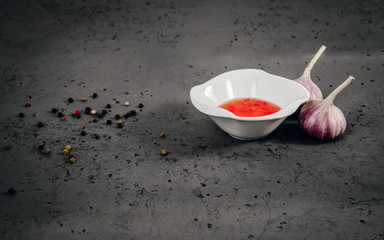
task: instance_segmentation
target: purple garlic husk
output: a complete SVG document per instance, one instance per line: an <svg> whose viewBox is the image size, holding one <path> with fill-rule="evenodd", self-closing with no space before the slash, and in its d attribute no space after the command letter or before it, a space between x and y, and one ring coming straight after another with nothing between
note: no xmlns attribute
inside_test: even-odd
<svg viewBox="0 0 384 240"><path fill-rule="evenodd" d="M324 104L323 100L314 99L303 104L299 116L299 123L304 132L308 135L322 141L329 141L344 133L346 126L346 120L341 110L332 103L330 104Z"/></svg>
<svg viewBox="0 0 384 240"><path fill-rule="evenodd" d="M318 99L323 99L323 95L320 89L312 80L310 76L311 72L311 70L307 68L306 68L302 76L295 80L294 81L302 85L309 91L310 95L310 96L309 100Z"/></svg>
<svg viewBox="0 0 384 240"><path fill-rule="evenodd" d="M309 91L310 95L309 101L316 99L323 99L323 95L319 87L311 80L310 76L311 70L307 68L306 68L302 76L297 79L293 80L294 81L302 85ZM301 109L304 104L303 104L289 117L292 119L297 119L300 113Z"/></svg>
<svg viewBox="0 0 384 240"><path fill-rule="evenodd" d="M311 60L300 77L294 80L292 80L300 84L306 88L309 92L310 93L310 97L308 101L315 99L323 99L323 95L320 89L312 80L310 74L311 76L311 71L314 65L320 57L325 50L326 48L323 44ZM299 115L302 105L301 105L295 113L290 116L291 119L297 119Z"/></svg>
<svg viewBox="0 0 384 240"><path fill-rule="evenodd" d="M302 105L298 119L300 126L306 134L322 141L329 141L335 138L344 133L346 126L346 120L344 115L340 109L333 104L334 100L338 93L339 93L355 79L351 76L339 86L325 99L314 99L307 102Z"/></svg>
<svg viewBox="0 0 384 240"><path fill-rule="evenodd" d="M320 89L312 80L310 76L312 68L318 60L326 48L323 44L311 60L305 69L304 72L298 79L294 80L295 82L299 83L305 87L309 92L310 94L310 99L308 100L319 99L323 99L323 97L322 93Z"/></svg>

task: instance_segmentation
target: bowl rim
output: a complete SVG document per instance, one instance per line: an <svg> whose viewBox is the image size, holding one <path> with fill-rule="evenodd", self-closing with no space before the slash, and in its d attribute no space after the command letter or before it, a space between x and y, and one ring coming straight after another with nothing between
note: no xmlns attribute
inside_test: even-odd
<svg viewBox="0 0 384 240"><path fill-rule="evenodd" d="M190 98L192 103L196 109L205 114L211 117L215 117L226 118L232 119L240 121L260 121L275 120L287 117L295 112L300 106L302 104L309 100L310 94L308 90L302 85L290 79L280 76L266 72L265 70L248 68L242 69L237 69L224 72L212 78L201 84L193 86L190 91ZM275 113L263 116L253 117L245 117L237 116L231 112L227 110L221 108L217 106L211 106L207 105L196 99L195 95L198 94L200 88L203 88L224 75L240 71L249 71L262 72L272 77L278 78L282 80L291 81L295 85L306 93L306 97L294 101L279 111Z"/></svg>

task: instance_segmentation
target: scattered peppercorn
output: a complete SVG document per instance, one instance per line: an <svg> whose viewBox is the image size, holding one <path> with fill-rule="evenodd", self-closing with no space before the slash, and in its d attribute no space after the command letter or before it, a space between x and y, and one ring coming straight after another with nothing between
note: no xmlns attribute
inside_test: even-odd
<svg viewBox="0 0 384 240"><path fill-rule="evenodd" d="M88 100L84 97L82 97L81 100L82 101L84 102Z"/></svg>
<svg viewBox="0 0 384 240"><path fill-rule="evenodd" d="M129 114L124 114L123 116L124 118L128 118L129 116Z"/></svg>
<svg viewBox="0 0 384 240"><path fill-rule="evenodd" d="M84 136L86 135L86 131L81 131L81 135Z"/></svg>
<svg viewBox="0 0 384 240"><path fill-rule="evenodd" d="M63 117L61 119L62 121L66 121L64 120L67 118Z"/></svg>
<svg viewBox="0 0 384 240"><path fill-rule="evenodd" d="M58 112L58 117L63 117L65 115L61 112Z"/></svg>
<svg viewBox="0 0 384 240"><path fill-rule="evenodd" d="M85 109L85 113L88 114L90 114L91 110L91 108L90 107L86 107Z"/></svg>
<svg viewBox="0 0 384 240"><path fill-rule="evenodd" d="M80 119L82 117L80 116L82 115L78 114L77 113L76 118Z"/></svg>
<svg viewBox="0 0 384 240"><path fill-rule="evenodd" d="M64 155L66 155L70 152L69 151L68 149L64 149L63 152Z"/></svg>
<svg viewBox="0 0 384 240"><path fill-rule="evenodd" d="M80 114L81 113L80 110L75 110L75 114Z"/></svg>
<svg viewBox="0 0 384 240"><path fill-rule="evenodd" d="M20 112L19 115L19 117L23 118L25 115L24 113Z"/></svg>
<svg viewBox="0 0 384 240"><path fill-rule="evenodd" d="M161 154L164 155L166 155L168 153L164 148L162 151L161 149Z"/></svg>
<svg viewBox="0 0 384 240"><path fill-rule="evenodd" d="M74 163L76 162L76 159L73 157L69 159L69 162Z"/></svg>
<svg viewBox="0 0 384 240"><path fill-rule="evenodd" d="M99 121L95 118L96 119L93 119L94 124L95 123Z"/></svg>
<svg viewBox="0 0 384 240"><path fill-rule="evenodd" d="M161 132L160 135L161 138L164 138L165 137L165 133L163 132Z"/></svg>
<svg viewBox="0 0 384 240"><path fill-rule="evenodd" d="M102 112L98 112L97 114L99 118L102 118L103 117L103 113Z"/></svg>
<svg viewBox="0 0 384 240"><path fill-rule="evenodd" d="M9 150L11 148L10 143L9 145L8 143L4 145L4 149Z"/></svg>
<svg viewBox="0 0 384 240"><path fill-rule="evenodd" d="M47 155L50 153L50 149L48 148L46 148L43 153Z"/></svg>
<svg viewBox="0 0 384 240"><path fill-rule="evenodd" d="M72 115L75 116L77 114L74 112L72 112Z"/></svg>
<svg viewBox="0 0 384 240"><path fill-rule="evenodd" d="M38 145L38 149L41 150L45 149L44 148L44 145Z"/></svg>
<svg viewBox="0 0 384 240"><path fill-rule="evenodd" d="M98 94L97 93L93 93L92 97L95 98L99 97L98 96Z"/></svg>
<svg viewBox="0 0 384 240"><path fill-rule="evenodd" d="M18 192L13 188L9 188L8 190L8 194L10 195L14 195Z"/></svg>
<svg viewBox="0 0 384 240"><path fill-rule="evenodd" d="M118 128L122 128L124 126L122 124L118 124L117 126Z"/></svg>
<svg viewBox="0 0 384 240"><path fill-rule="evenodd" d="M117 124L121 125L122 124L122 120L118 120L117 123Z"/></svg>
<svg viewBox="0 0 384 240"><path fill-rule="evenodd" d="M99 139L100 137L100 135L98 134L96 134L94 135L95 139Z"/></svg>
<svg viewBox="0 0 384 240"><path fill-rule="evenodd" d="M103 115L107 114L107 110L105 109L103 109L102 112Z"/></svg>
<svg viewBox="0 0 384 240"><path fill-rule="evenodd" d="M30 107L31 105L31 104L27 102L27 104L26 102L24 106L26 107Z"/></svg>
<svg viewBox="0 0 384 240"><path fill-rule="evenodd" d="M71 103L75 102L74 101L74 99L70 97L69 99L68 97L68 102Z"/></svg>
<svg viewBox="0 0 384 240"><path fill-rule="evenodd" d="M107 103L106 108L110 109L112 107L109 103L108 105Z"/></svg>
<svg viewBox="0 0 384 240"><path fill-rule="evenodd" d="M38 127L40 128L44 126L45 125L41 122L38 122Z"/></svg>
<svg viewBox="0 0 384 240"><path fill-rule="evenodd" d="M116 114L115 117L116 120L120 119L120 115L118 114Z"/></svg>
<svg viewBox="0 0 384 240"><path fill-rule="evenodd" d="M75 157L71 154L69 154L68 157L68 159Z"/></svg>
<svg viewBox="0 0 384 240"><path fill-rule="evenodd" d="M128 102L129 101L125 102L125 104L123 105L128 106L131 104Z"/></svg>
<svg viewBox="0 0 384 240"><path fill-rule="evenodd" d="M141 103L139 103L139 108L143 108L145 106Z"/></svg>
<svg viewBox="0 0 384 240"><path fill-rule="evenodd" d="M107 120L107 125L113 124L112 123L112 121L111 120Z"/></svg>
<svg viewBox="0 0 384 240"><path fill-rule="evenodd" d="M58 111L58 109L56 108L52 108L51 111L51 113L57 113Z"/></svg>
<svg viewBox="0 0 384 240"><path fill-rule="evenodd" d="M93 115L95 115L97 113L96 110L92 110L90 113Z"/></svg>
<svg viewBox="0 0 384 240"><path fill-rule="evenodd" d="M71 146L69 145L68 144L65 148L65 149L70 150L71 150Z"/></svg>
<svg viewBox="0 0 384 240"><path fill-rule="evenodd" d="M134 110L132 110L131 112L130 110L130 115L134 116L138 113Z"/></svg>

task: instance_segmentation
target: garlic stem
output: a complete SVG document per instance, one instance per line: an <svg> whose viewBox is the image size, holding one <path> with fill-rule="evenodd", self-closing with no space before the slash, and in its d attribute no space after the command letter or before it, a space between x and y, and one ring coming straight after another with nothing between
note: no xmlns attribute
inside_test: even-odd
<svg viewBox="0 0 384 240"><path fill-rule="evenodd" d="M329 93L328 97L324 100L330 103L331 104L333 103L336 96L347 86L355 79L353 78L355 77L351 76L340 85L330 94Z"/></svg>
<svg viewBox="0 0 384 240"><path fill-rule="evenodd" d="M326 48L323 44L318 51L307 66L305 70L307 71L311 71L314 65L325 50Z"/></svg>

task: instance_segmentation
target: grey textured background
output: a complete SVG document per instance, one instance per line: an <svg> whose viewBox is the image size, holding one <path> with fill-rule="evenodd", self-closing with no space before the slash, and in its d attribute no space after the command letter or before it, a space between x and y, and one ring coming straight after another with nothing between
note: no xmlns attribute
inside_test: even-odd
<svg viewBox="0 0 384 240"><path fill-rule="evenodd" d="M384 9L382 1L235 1L172 1L166 0L132 1L62 1L56 0L20 1L0 0L0 135L2 144L11 143L11 150L0 149L0 239L384 239L383 91ZM313 69L312 78L326 96L351 74L357 79L336 98L335 104L345 113L348 124L345 134L334 142L322 143L305 136L294 119L288 120L266 138L258 141L240 141L229 137L190 104L189 93L190 88L226 71L241 68L257 68L292 79L299 77L307 63L323 43L328 48ZM84 114L80 120L70 117L72 111L88 106L100 110L110 102L112 110L96 124L91 121L93 117ZM124 120L124 128L106 125L107 120L134 108L138 115ZM71 165L61 151L69 143L78 162ZM63 110L68 118L64 122L49 112L53 106ZM50 156L43 155L36 147L44 142L52 150ZM9 187L18 191L15 195L7 194ZM164 157L159 153L164 148L170 153ZM129 108L122 105L125 101L133 103ZM70 104L66 101L72 96L76 101ZM96 132L102 137L97 140L92 137ZM87 103L80 102L81 97L88 97ZM44 122L44 127L37 128L38 121ZM166 138L159 138L160 132L166 132ZM17 117L20 112L27 114L24 118ZM24 107L25 101L33 105L29 108ZM142 111L137 107L140 102L144 104ZM79 135L84 128L88 136ZM98 93L98 98L91 97L94 92Z"/></svg>

